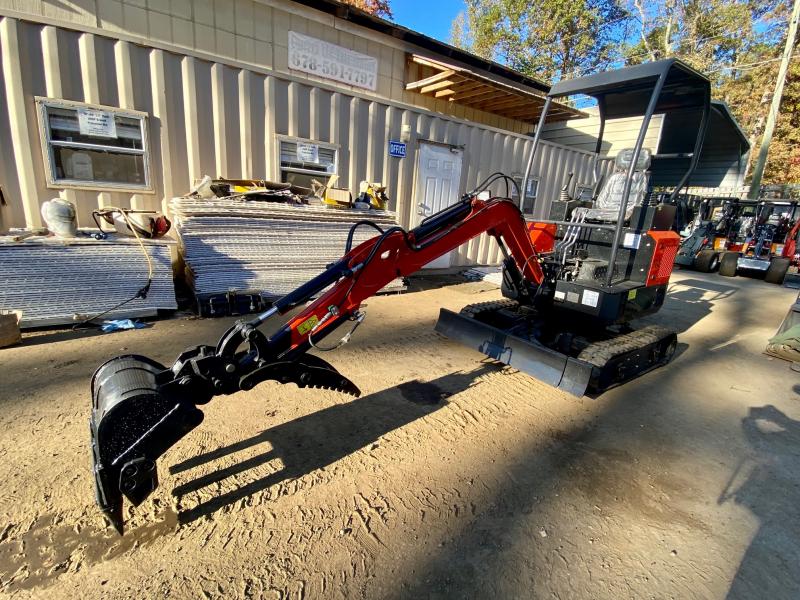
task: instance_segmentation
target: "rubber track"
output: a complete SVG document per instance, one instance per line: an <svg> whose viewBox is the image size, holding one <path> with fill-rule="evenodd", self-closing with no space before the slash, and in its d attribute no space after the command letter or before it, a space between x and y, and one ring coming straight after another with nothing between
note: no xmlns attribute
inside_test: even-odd
<svg viewBox="0 0 800 600"><path fill-rule="evenodd" d="M641 329L603 341L594 343L588 346L579 354L578 359L589 363L597 367L604 367L609 361L615 357L657 342L675 333L670 329L655 325L651 325Z"/></svg>
<svg viewBox="0 0 800 600"><path fill-rule="evenodd" d="M626 353L660 341L676 332L672 330L656 325L650 325L638 330L609 339L591 344L582 351L577 358L600 368L604 367L609 361L618 356ZM461 311L462 315L476 318L480 313L508 309L515 309L520 306L516 301L508 299L466 305Z"/></svg>
<svg viewBox="0 0 800 600"><path fill-rule="evenodd" d="M501 299L503 300L490 301L468 305L461 309L460 314L467 316L475 317L482 312L491 312L504 309L515 309L519 307L519 305L516 301L508 299Z"/></svg>

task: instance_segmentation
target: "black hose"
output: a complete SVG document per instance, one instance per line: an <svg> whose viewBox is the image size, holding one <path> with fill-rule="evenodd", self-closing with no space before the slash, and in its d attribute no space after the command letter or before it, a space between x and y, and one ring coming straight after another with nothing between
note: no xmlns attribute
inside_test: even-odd
<svg viewBox="0 0 800 600"><path fill-rule="evenodd" d="M372 227L377 230L380 234L384 234L384 230L374 222L367 220L362 220L353 224L349 231L346 244L345 251L345 255L351 250L354 234L358 227L363 225L367 225Z"/></svg>
<svg viewBox="0 0 800 600"><path fill-rule="evenodd" d="M509 198L509 182L515 189L519 197L521 198L521 192L518 182L511 177L499 171L491 174L484 179L473 191L469 193L470 196L475 195L485 190L495 182L500 179L504 179L506 186L506 197Z"/></svg>

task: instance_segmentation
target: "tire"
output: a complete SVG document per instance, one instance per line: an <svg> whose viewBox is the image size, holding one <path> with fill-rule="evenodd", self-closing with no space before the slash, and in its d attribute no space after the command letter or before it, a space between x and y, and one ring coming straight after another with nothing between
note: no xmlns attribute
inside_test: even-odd
<svg viewBox="0 0 800 600"><path fill-rule="evenodd" d="M711 249L706 249L700 251L694 259L693 266L697 271L706 273L714 271L719 265L719 257L718 253Z"/></svg>
<svg viewBox="0 0 800 600"><path fill-rule="evenodd" d="M781 285L790 265L790 259L782 257L773 257L767 270L764 277L765 282Z"/></svg>
<svg viewBox="0 0 800 600"><path fill-rule="evenodd" d="M739 253L735 252L724 252L720 260L719 273L722 276L729 277L733 277L736 275Z"/></svg>

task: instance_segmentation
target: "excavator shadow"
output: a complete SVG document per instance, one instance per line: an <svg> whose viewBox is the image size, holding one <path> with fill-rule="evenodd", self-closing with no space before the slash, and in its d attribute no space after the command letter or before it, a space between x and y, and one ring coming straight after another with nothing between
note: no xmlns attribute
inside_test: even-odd
<svg viewBox="0 0 800 600"><path fill-rule="evenodd" d="M179 523L188 523L287 480L296 479L321 468L326 467L351 454L376 442L381 436L437 411L447 404L447 398L477 383L482 375L501 370L503 365L487 362L472 371L449 374L429 382L414 380L342 404L338 404L268 429L252 437L188 459L170 467L171 474L178 474L265 443L272 448L234 464L197 477L174 488L172 494L179 498L279 459L283 466L280 470L204 501L190 509L178 512Z"/></svg>

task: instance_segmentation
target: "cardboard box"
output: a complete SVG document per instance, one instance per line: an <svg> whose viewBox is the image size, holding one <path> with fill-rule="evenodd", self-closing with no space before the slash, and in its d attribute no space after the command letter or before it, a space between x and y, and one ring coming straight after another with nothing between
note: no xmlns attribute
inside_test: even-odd
<svg viewBox="0 0 800 600"><path fill-rule="evenodd" d="M10 313L0 314L0 348L13 345L21 341L21 336L19 322L21 318L21 314L18 310Z"/></svg>

